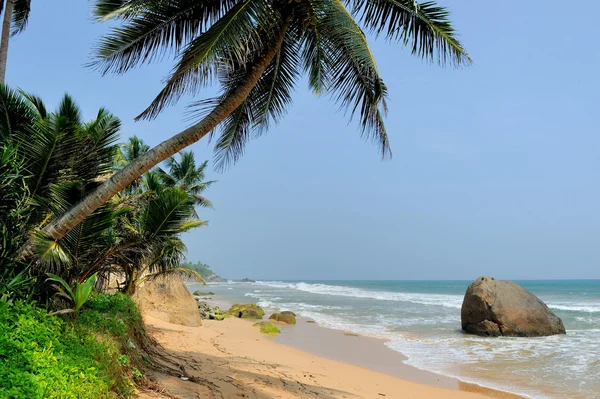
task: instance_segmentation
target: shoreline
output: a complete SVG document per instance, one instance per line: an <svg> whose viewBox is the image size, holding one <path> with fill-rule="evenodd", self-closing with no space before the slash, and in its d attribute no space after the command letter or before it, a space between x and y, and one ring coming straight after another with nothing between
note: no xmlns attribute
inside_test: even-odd
<svg viewBox="0 0 600 399"><path fill-rule="evenodd" d="M315 322L310 324L309 319L297 317L298 324L291 326L278 324L282 332L273 339L277 342L325 358L353 365L389 375L396 378L439 388L484 394L489 397L500 399L531 399L527 396L465 381L455 377L447 376L430 371L417 368L404 362L408 357L402 353L392 349L385 345L388 340L353 333L343 330L339 330L323 326Z"/></svg>
<svg viewBox="0 0 600 399"><path fill-rule="evenodd" d="M190 327L173 324L148 315L144 319L148 333L161 345L155 349L161 353L157 362L165 361L172 365L176 365L181 374L163 374L158 371L149 374L171 394L183 399L200 397L230 399L239 397L262 399L280 398L285 399L303 398L350 399L386 397L390 398L465 399L516 398L516 396L493 396L492 391L472 391L443 388L414 382L347 363L315 355L278 342L252 326L255 321L232 318L221 321L207 320L202 326ZM143 393L140 398L166 397Z"/></svg>
<svg viewBox="0 0 600 399"><path fill-rule="evenodd" d="M531 399L529 396L462 380L458 377L448 376L415 367L404 362L408 357L402 353L392 349L385 345L387 340L323 326L315 322L309 323L310 319L298 316L296 325L289 325L277 323L282 333L273 338L274 342L320 357L359 367L396 378L401 380L443 389L482 394L489 398L504 399ZM212 305L216 305L223 309L229 308L233 303L220 295L216 295L206 301ZM265 308L267 315L277 309Z"/></svg>

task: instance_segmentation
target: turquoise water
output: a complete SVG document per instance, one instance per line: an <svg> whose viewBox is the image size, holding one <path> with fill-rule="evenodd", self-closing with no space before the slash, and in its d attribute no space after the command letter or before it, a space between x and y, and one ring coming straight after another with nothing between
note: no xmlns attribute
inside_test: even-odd
<svg viewBox="0 0 600 399"><path fill-rule="evenodd" d="M324 326L387 339L387 346L408 356L406 363L416 367L487 386L538 398L600 398L600 280L566 281L517 281L525 288L540 297L563 321L568 335L539 338L482 338L463 334L460 329L460 310L464 293L471 281L267 281L252 283L210 283L210 290L233 301L253 301L270 310L291 310Z"/></svg>

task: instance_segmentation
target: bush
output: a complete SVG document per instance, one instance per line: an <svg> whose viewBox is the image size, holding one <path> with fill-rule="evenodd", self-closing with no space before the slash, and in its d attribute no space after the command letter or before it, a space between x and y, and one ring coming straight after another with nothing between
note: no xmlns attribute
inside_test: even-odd
<svg viewBox="0 0 600 399"><path fill-rule="evenodd" d="M263 321L263 322L256 323L252 326L256 326L260 328L261 333L264 333L273 336L278 334L281 332L279 328L272 322L267 322Z"/></svg>
<svg viewBox="0 0 600 399"><path fill-rule="evenodd" d="M132 359L135 345L131 345L132 331L143 332L139 310L131 299L121 294L115 295L95 294L93 300L87 303L77 323L73 325L57 317L52 317L44 310L20 301L11 304L0 301L0 398L29 399L55 398L68 399L131 397L136 391L133 381L141 381L143 377Z"/></svg>

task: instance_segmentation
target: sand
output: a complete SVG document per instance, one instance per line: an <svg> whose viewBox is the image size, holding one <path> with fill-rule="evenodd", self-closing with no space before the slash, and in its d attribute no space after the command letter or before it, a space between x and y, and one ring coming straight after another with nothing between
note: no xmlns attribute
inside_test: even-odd
<svg viewBox="0 0 600 399"><path fill-rule="evenodd" d="M289 398L354 399L358 398L449 399L481 399L499 396L490 391L472 392L422 384L402 379L389 374L322 357L279 343L275 339L260 333L250 321L232 318L221 321L204 321L203 326L193 327L174 324L147 314L145 320L149 334L162 346L157 363L169 366L172 375L155 372L151 375L176 398L253 398L260 399ZM169 397L168 395L144 394L142 398L159 397ZM340 339L357 339L352 337L340 335ZM468 390L475 389L471 385Z"/></svg>

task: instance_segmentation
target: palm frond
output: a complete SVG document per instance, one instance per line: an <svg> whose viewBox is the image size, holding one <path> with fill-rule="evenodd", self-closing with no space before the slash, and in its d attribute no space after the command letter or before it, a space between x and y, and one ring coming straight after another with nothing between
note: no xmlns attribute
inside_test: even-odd
<svg viewBox="0 0 600 399"><path fill-rule="evenodd" d="M438 6L434 1L418 3L413 0L346 0L353 8L353 13L360 15L360 21L368 29L376 34L385 34L389 40L398 40L412 48L413 54L430 61L437 60L440 64L450 63L455 65L470 64L471 60L458 38L449 18L450 13L446 8Z"/></svg>
<svg viewBox="0 0 600 399"><path fill-rule="evenodd" d="M48 112L45 105L43 101L39 96L29 93L26 92L22 90L18 91L34 106L38 113L41 118L46 118L48 114Z"/></svg>
<svg viewBox="0 0 600 399"><path fill-rule="evenodd" d="M180 276L193 281L198 282L204 283L204 280L200 274L194 270L188 268L182 267L176 267L162 271L158 271L153 273L149 273L138 281L138 285L139 285L147 281L152 281L158 278L167 278L171 276Z"/></svg>
<svg viewBox="0 0 600 399"><path fill-rule="evenodd" d="M149 238L155 238L161 236L171 236L181 233L181 226L190 220L193 214L193 204L188 194L184 191L175 187L173 188L166 188L157 194L156 198L152 199L139 217L138 224L138 229L145 232Z"/></svg>
<svg viewBox="0 0 600 399"><path fill-rule="evenodd" d="M35 121L39 119L39 115L32 103L23 94L8 87L0 84L0 140L4 141L19 134L27 134L32 128Z"/></svg>
<svg viewBox="0 0 600 399"><path fill-rule="evenodd" d="M235 65L244 65L263 47L262 36L257 31L258 26L266 27L274 25L270 20L273 15L270 2L263 0L241 0L230 9L204 32L199 35L186 46L176 66L166 82L164 87L146 110L141 113L136 119L151 119L157 116L163 108L174 103L184 94L193 94L200 88L209 83L215 77L219 68L229 68Z"/></svg>
<svg viewBox="0 0 600 399"><path fill-rule="evenodd" d="M123 73L141 64L152 62L180 49L213 22L222 17L236 2L235 0L205 0L201 1L191 0L168 1L146 0L99 0L95 6L94 13L99 20L118 19L124 20L124 25L112 29L109 34L101 39L95 50L96 60L90 65L106 73L110 72Z"/></svg>
<svg viewBox="0 0 600 399"><path fill-rule="evenodd" d="M18 34L23 31L26 27L28 23L30 15L31 9L31 0L14 0L14 5L11 24L12 28L11 35L13 36Z"/></svg>
<svg viewBox="0 0 600 399"><path fill-rule="evenodd" d="M385 101L387 94L387 89L379 74L377 66L364 34L340 0L333 0L323 4L327 6L319 10L319 17L315 22L319 27L322 39L327 45L327 62L331 69L326 86L329 91L345 110L349 110L351 119L354 115L359 114L361 130L364 137L369 138L378 145L383 158L391 157L391 151L383 117L387 109Z"/></svg>
<svg viewBox="0 0 600 399"><path fill-rule="evenodd" d="M292 93L299 74L298 68L300 47L294 31L288 30L280 49L266 69L246 99L221 125L221 134L215 146L215 164L217 169L222 170L234 163L243 155L245 145L252 136L256 137L266 131L271 123L276 123L285 115L287 108L292 102ZM231 91L244 82L246 70L235 71L222 77L222 83L224 87L223 99Z"/></svg>

